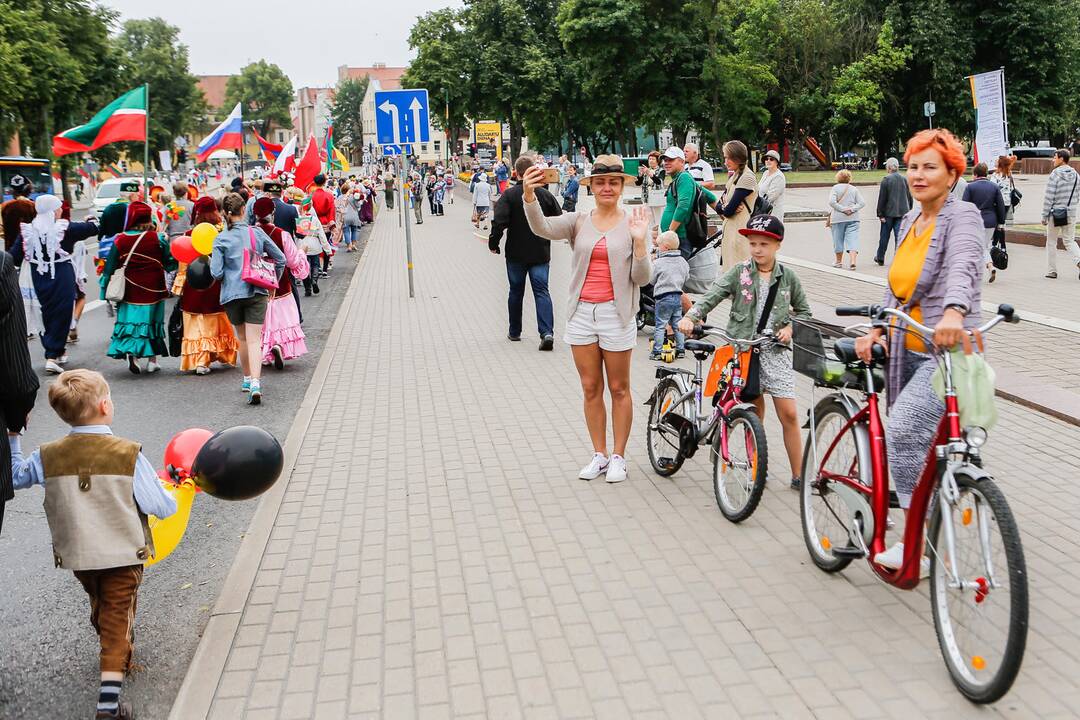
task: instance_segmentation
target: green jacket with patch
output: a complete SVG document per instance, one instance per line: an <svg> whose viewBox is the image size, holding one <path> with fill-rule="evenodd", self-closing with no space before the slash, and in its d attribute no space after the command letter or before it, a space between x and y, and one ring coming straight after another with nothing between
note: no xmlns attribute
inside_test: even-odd
<svg viewBox="0 0 1080 720"><path fill-rule="evenodd" d="M688 312L687 316L696 322L700 321L723 300L730 298L732 302L727 331L733 337L741 339L752 339L757 327L756 311L758 302L759 274L756 263L751 259L736 265L717 280L714 284ZM797 275L777 261L772 272L771 285L778 285L768 325L776 331L790 324L792 317L811 318L811 309Z"/></svg>

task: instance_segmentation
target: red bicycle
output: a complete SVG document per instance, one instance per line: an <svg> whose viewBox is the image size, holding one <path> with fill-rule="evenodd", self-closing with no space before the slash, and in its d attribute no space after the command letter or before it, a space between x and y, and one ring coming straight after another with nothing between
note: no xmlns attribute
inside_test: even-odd
<svg viewBox="0 0 1080 720"><path fill-rule="evenodd" d="M1004 495L983 467L981 452L988 435L982 427L961 427L950 353L933 351L943 373L946 409L913 495L904 531L904 555L901 567L893 570L873 560L886 546L890 497L884 426L880 415L878 394L883 384L879 368L885 361L885 349L875 344L870 364L856 357L854 337L836 338L833 348L839 367L809 351L796 328L795 365L802 372L812 367L816 386L856 388L864 395L862 404L842 389L829 395L812 407L803 468L801 511L804 538L813 562L825 572L840 572L855 558L866 558L873 572L884 582L902 589L913 589L920 582L924 553L929 555L933 619L942 654L955 686L973 703L990 703L1007 693L1019 672L1025 648L1028 622L1027 575L1019 531ZM867 316L873 326L890 328L888 319L901 320L904 332L914 332L932 349L933 330L900 311L879 306L837 307L838 316ZM1012 306L1000 305L995 316L978 330L984 334L1001 322L1019 322Z"/></svg>

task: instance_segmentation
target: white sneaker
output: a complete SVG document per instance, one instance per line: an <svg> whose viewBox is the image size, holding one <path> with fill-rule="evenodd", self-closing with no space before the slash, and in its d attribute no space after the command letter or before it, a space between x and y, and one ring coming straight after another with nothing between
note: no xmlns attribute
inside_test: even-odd
<svg viewBox="0 0 1080 720"><path fill-rule="evenodd" d="M596 478L607 471L609 465L609 461L607 457L600 453L595 453L590 463L581 470L579 474L579 478L585 480L591 480Z"/></svg>
<svg viewBox="0 0 1080 720"><path fill-rule="evenodd" d="M50 374L54 374L58 375L64 372L64 370L58 363L50 359L46 360L45 367L45 372Z"/></svg>
<svg viewBox="0 0 1080 720"><path fill-rule="evenodd" d="M65 352L61 357L57 358L55 362L60 365L64 365L68 363L69 359L67 354Z"/></svg>
<svg viewBox="0 0 1080 720"><path fill-rule="evenodd" d="M627 469L625 459L619 455L613 454L610 459L606 475L606 481L609 483L616 483L624 481L627 477Z"/></svg>
<svg viewBox="0 0 1080 720"><path fill-rule="evenodd" d="M874 557L874 561L878 564L891 569L898 569L902 566L904 558L904 542L898 542L887 550L878 554ZM920 577L923 578L929 577L930 567L930 563L928 558L924 556L921 559Z"/></svg>
<svg viewBox="0 0 1080 720"><path fill-rule="evenodd" d="M146 373L151 374L160 371L160 365L155 362L148 362L146 369Z"/></svg>
<svg viewBox="0 0 1080 720"><path fill-rule="evenodd" d="M197 366L195 370L195 374L199 376L210 374L211 370L208 366Z"/></svg>

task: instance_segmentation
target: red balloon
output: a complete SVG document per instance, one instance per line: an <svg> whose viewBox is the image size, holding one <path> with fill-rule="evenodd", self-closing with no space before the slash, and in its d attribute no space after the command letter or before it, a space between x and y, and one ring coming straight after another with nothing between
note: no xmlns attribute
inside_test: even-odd
<svg viewBox="0 0 1080 720"><path fill-rule="evenodd" d="M212 431L200 428L190 428L177 434L169 441L164 454L164 461L166 468L170 465L186 474L190 474L196 456L210 437L214 434Z"/></svg>
<svg viewBox="0 0 1080 720"><path fill-rule="evenodd" d="M200 253L193 247L191 236L176 236L170 243L170 251L174 258L181 262L190 263L200 257Z"/></svg>

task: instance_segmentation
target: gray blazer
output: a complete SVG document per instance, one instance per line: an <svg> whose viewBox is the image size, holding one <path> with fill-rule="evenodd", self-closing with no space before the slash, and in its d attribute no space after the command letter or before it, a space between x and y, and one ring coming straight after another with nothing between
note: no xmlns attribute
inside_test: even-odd
<svg viewBox="0 0 1080 720"><path fill-rule="evenodd" d="M921 307L924 325L933 327L940 321L947 306L958 305L968 311L963 325L970 330L979 326L981 307L981 285L984 262L983 238L984 232L982 217L978 209L970 203L961 201L950 195L938 215L922 271L911 299L905 304L901 303L887 284L884 299L885 306L909 312L913 302ZM888 405L892 405L902 388L903 369L905 357L905 333L893 332L889 340L889 361L887 371ZM908 232L920 214L921 209L913 209L906 214L901 222L898 249L906 240Z"/></svg>
<svg viewBox="0 0 1080 720"><path fill-rule="evenodd" d="M898 171L885 175L880 184L876 210L877 217L884 218L903 217L912 207L912 200L905 176Z"/></svg>

